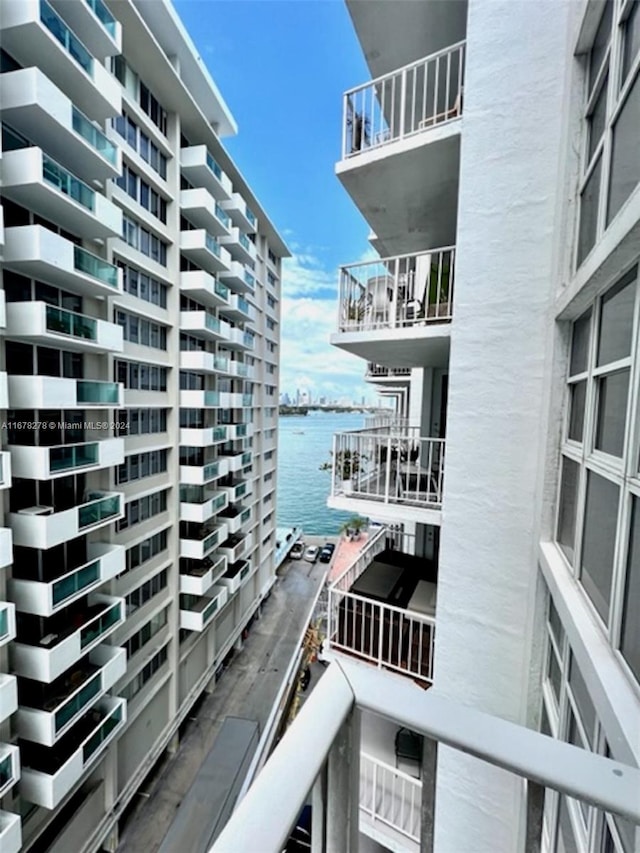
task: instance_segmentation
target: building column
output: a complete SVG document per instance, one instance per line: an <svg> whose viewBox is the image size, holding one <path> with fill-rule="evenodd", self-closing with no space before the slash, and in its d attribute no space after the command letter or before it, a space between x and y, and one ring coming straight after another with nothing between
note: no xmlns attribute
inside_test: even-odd
<svg viewBox="0 0 640 853"><path fill-rule="evenodd" d="M357 709L352 711L336 737L328 757L325 841L327 853L357 853L359 830L359 805L360 783L359 773L361 740L360 727L360 713Z"/></svg>

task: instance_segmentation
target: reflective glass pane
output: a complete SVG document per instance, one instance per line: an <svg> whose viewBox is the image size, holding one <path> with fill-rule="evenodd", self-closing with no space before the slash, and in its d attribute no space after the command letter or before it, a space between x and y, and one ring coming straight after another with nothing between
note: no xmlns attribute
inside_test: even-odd
<svg viewBox="0 0 640 853"><path fill-rule="evenodd" d="M596 238L602 167L602 158L600 155L581 194L577 261L579 266L590 252L595 242Z"/></svg>
<svg viewBox="0 0 640 853"><path fill-rule="evenodd" d="M598 96L591 112L588 118L589 134L588 156L587 163L590 163L596 148L604 132L606 120L607 97L608 75L606 75L600 88Z"/></svg>
<svg viewBox="0 0 640 853"><path fill-rule="evenodd" d="M568 438L581 443L583 439L583 433L585 406L587 383L585 379L570 386L570 416L568 434Z"/></svg>
<svg viewBox="0 0 640 853"><path fill-rule="evenodd" d="M589 470L587 482L583 538L581 583L602 619L607 623L611 588L616 526L619 497L619 490L616 484Z"/></svg>
<svg viewBox="0 0 640 853"><path fill-rule="evenodd" d="M590 335L591 309L574 323L573 328L570 365L570 375L573 376L587 371Z"/></svg>
<svg viewBox="0 0 640 853"><path fill-rule="evenodd" d="M640 683L640 619L638 619L638 603L640 599L640 499L634 496L632 502L631 527L629 537L629 547L627 561L620 646L623 655L636 678Z"/></svg>
<svg viewBox="0 0 640 853"><path fill-rule="evenodd" d="M613 219L640 181L640 157L638 153L638 127L640 127L640 73L635 80L613 127L610 185L607 216L607 223Z"/></svg>
<svg viewBox="0 0 640 853"><path fill-rule="evenodd" d="M621 82L624 83L635 58L640 50L640 0L635 0L631 7L631 10L624 24L624 40L622 70Z"/></svg>
<svg viewBox="0 0 640 853"><path fill-rule="evenodd" d="M577 463L567 457L563 457L562 464L562 477L558 511L557 542L571 563L574 563L576 508L579 472L579 467Z"/></svg>
<svg viewBox="0 0 640 853"><path fill-rule="evenodd" d="M629 356L631 349L631 344L633 328L633 315L636 287L637 267L626 275L604 295L602 299L597 357L597 365L601 366Z"/></svg>
<svg viewBox="0 0 640 853"><path fill-rule="evenodd" d="M623 450L629 383L630 370L623 370L598 378L598 401L595 448L615 456L621 457Z"/></svg>

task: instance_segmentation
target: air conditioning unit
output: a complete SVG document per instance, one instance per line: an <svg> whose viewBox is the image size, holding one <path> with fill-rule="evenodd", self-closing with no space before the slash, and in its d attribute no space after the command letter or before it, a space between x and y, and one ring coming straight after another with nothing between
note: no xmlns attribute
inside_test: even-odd
<svg viewBox="0 0 640 853"><path fill-rule="evenodd" d="M41 505L37 505L27 508L18 511L18 514L21 514L33 516L46 516L54 514L54 507Z"/></svg>

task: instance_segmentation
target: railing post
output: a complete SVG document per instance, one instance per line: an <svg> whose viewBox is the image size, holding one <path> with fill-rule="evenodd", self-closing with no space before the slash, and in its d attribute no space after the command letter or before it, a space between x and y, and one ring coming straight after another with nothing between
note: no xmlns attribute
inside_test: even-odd
<svg viewBox="0 0 640 853"><path fill-rule="evenodd" d="M336 736L328 757L326 816L326 853L357 853L359 834L359 801L360 785L359 772L360 750L360 712L355 708L349 715Z"/></svg>
<svg viewBox="0 0 640 853"><path fill-rule="evenodd" d="M400 103L400 131L399 138L404 138L405 134L405 121L406 99L407 68L402 70L401 80Z"/></svg>
<svg viewBox="0 0 640 853"><path fill-rule="evenodd" d="M385 483L385 503L389 504L389 494L391 475L391 436L389 436L387 442L387 456L386 460Z"/></svg>
<svg viewBox="0 0 640 853"><path fill-rule="evenodd" d="M326 814L327 792L327 765L325 763L317 778L312 790L312 808L311 831L311 853L325 853L326 849Z"/></svg>
<svg viewBox="0 0 640 853"><path fill-rule="evenodd" d="M422 788L420 834L420 853L434 853L434 830L435 808L438 742L426 736L423 740L422 765L421 772Z"/></svg>

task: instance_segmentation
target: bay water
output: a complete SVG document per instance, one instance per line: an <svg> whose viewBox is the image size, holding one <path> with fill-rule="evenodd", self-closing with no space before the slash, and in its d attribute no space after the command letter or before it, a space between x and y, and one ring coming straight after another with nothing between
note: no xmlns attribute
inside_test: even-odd
<svg viewBox="0 0 640 853"><path fill-rule="evenodd" d="M301 526L305 533L312 535L336 535L342 523L354 514L327 508L326 502L331 486L331 471L319 471L320 465L331 460L331 453L334 432L364 428L364 417L363 413L310 411L306 416L280 416L279 421L279 434L277 480L277 527Z"/></svg>

